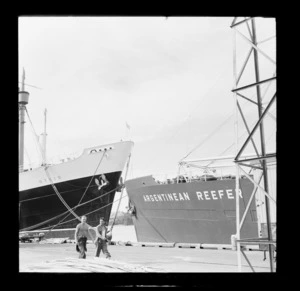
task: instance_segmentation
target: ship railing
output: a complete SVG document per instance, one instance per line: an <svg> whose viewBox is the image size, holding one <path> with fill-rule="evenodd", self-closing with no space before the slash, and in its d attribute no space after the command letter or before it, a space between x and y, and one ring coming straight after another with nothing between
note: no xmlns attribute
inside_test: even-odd
<svg viewBox="0 0 300 291"><path fill-rule="evenodd" d="M217 180L229 180L234 179L236 178L235 174L229 173L221 174L215 173L213 174L206 173L202 174L185 174L173 175L167 174L161 175L163 174L157 175L153 175L154 180L159 184L171 184L184 183L199 182ZM246 176L241 176L241 178L246 178Z"/></svg>
<svg viewBox="0 0 300 291"><path fill-rule="evenodd" d="M168 173L160 173L154 174L152 175L155 181L159 184L173 184L173 180L174 180L177 174L176 172L170 172Z"/></svg>
<svg viewBox="0 0 300 291"><path fill-rule="evenodd" d="M79 157L82 153L82 151L78 152L75 152L68 154L61 156L63 155L59 155L48 158L46 163L44 163L40 161L36 161L29 163L24 164L23 166L19 166L19 173L21 172L25 172L30 171L37 168L44 166L45 164L50 165L60 164L63 163L74 160Z"/></svg>
<svg viewBox="0 0 300 291"><path fill-rule="evenodd" d="M54 156L48 159L47 163L50 164L59 164L74 160L78 158L82 153L82 151L78 152L74 152L69 154L61 155Z"/></svg>
<svg viewBox="0 0 300 291"><path fill-rule="evenodd" d="M224 180L235 179L236 167L232 156L225 156L223 157L214 157L202 159L185 161L180 161L178 165L179 167L178 174L179 172L178 178L178 182L190 182L199 181ZM241 176L241 178L246 178L246 176Z"/></svg>
<svg viewBox="0 0 300 291"><path fill-rule="evenodd" d="M24 166L19 166L19 173L23 172L32 171L32 170L37 168L41 166L42 164L39 162L33 162L31 163L22 165Z"/></svg>

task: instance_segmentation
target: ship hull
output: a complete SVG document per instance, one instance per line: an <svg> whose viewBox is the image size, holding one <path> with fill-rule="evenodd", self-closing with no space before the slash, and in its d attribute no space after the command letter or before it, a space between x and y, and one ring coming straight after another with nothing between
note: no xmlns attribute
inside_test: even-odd
<svg viewBox="0 0 300 291"><path fill-rule="evenodd" d="M134 208L133 213L133 219L137 236L138 242L167 242L190 243L225 244L231 244L231 235L236 234L236 219L235 180L217 180L186 183L166 184L157 184L151 176L130 180L126 183L126 187L130 202ZM258 227L255 203L252 202L241 231L241 238L246 237L258 237ZM239 196L240 202L240 217L242 217L254 188L253 184L247 179L240 179L240 186L241 192Z"/></svg>
<svg viewBox="0 0 300 291"><path fill-rule="evenodd" d="M116 190L121 173L120 172L106 174L106 178L110 181L109 185L99 191L97 186L94 181L95 177L87 177L54 184L63 200L71 209L75 208L74 213L78 216L86 215L88 224L95 226L99 223L100 217L104 217L107 222L109 218ZM20 230L35 226L34 229L39 228L45 228L55 226L55 229L66 228L74 228L78 224L78 220L68 209L56 193L52 186L46 186L30 189L20 192L21 198L19 204ZM92 179L92 185L87 187L91 181ZM58 225L59 221L62 223Z"/></svg>
<svg viewBox="0 0 300 291"><path fill-rule="evenodd" d="M115 192L119 190L118 186L121 175L130 154L133 144L132 142L122 142L114 144L85 149L79 158L60 164L43 166L30 171L24 171L19 174L19 230L31 230L48 228L53 227L57 229L62 228L73 228L78 224L78 220L70 210L73 209L74 213L78 216L86 215L88 223L93 226L98 225L100 217L104 217L108 222L110 216L112 205L114 200ZM100 180L100 174L105 174L106 178L110 183L99 190L96 179Z"/></svg>

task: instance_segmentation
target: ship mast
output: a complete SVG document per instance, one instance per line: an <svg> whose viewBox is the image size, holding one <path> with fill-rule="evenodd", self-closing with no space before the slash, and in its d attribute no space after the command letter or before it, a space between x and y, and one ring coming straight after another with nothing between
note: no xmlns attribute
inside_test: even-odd
<svg viewBox="0 0 300 291"><path fill-rule="evenodd" d="M29 98L29 94L25 89L25 72L23 67L22 84L21 91L19 91L19 171L23 171L24 161L24 134L25 116L26 104L27 106Z"/></svg>
<svg viewBox="0 0 300 291"><path fill-rule="evenodd" d="M47 134L46 131L46 124L47 114L47 110L45 107L44 114L44 133L42 133L43 137L43 165L46 165L46 138Z"/></svg>

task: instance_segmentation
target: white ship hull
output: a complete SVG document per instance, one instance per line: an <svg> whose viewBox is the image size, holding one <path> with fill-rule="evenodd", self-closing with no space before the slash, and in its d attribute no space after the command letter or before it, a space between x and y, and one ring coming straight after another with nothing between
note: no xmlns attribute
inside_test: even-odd
<svg viewBox="0 0 300 291"><path fill-rule="evenodd" d="M53 183L56 183L68 181L101 174L102 173L122 172L133 146L133 142L121 142L98 146L86 149L83 151L82 155L75 159L59 164L47 166L47 170L51 178ZM49 185L51 184L45 170L45 167L40 167L35 169L22 172L19 175L19 192L26 190ZM104 149L108 149L105 152Z"/></svg>

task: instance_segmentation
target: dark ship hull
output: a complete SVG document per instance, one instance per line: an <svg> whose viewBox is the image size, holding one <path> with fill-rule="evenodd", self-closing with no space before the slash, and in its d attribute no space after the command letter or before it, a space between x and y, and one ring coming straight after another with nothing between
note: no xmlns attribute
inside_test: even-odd
<svg viewBox="0 0 300 291"><path fill-rule="evenodd" d="M236 220L235 179L204 181L196 181L188 183L162 184L156 183L152 176L147 176L127 181L125 184L131 206L131 210L138 240L140 242L167 242L190 243L221 244L231 244L231 235L236 234ZM258 224L255 204L252 200L249 211L245 219L241 232L241 237L258 237ZM253 184L247 179L240 179L240 218L244 212L254 188Z"/></svg>
<svg viewBox="0 0 300 291"><path fill-rule="evenodd" d="M116 190L121 174L121 172L112 173L106 174L106 178L110 181L109 185L99 191L97 185L93 184L87 188L87 186L93 177L87 177L54 184L64 200L70 208L76 207L79 202L83 205L73 209L77 216L87 215L89 224L94 225L98 225L100 217L104 217L108 222L110 215L112 206ZM78 221L68 210L59 198L50 184L46 186L31 189L20 192L20 206L19 210L20 218L20 229L22 229L36 225L35 229L42 223L41 228L50 227L56 225L61 221L62 223L54 229L69 228L75 228L78 223ZM80 201L83 196L82 202Z"/></svg>

